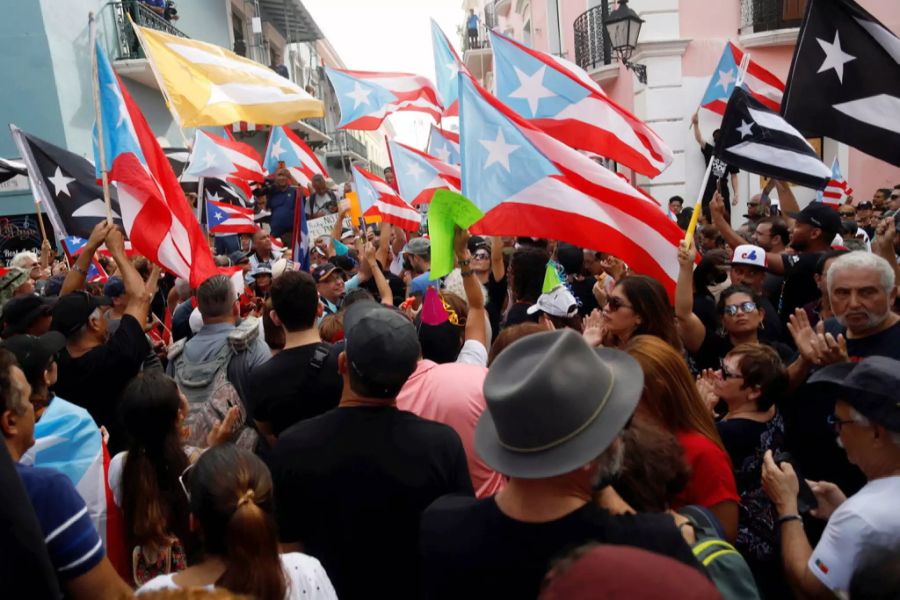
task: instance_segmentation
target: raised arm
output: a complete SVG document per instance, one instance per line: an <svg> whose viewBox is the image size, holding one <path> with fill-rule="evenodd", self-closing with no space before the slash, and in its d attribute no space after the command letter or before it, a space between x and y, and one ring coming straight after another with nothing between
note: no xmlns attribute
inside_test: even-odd
<svg viewBox="0 0 900 600"><path fill-rule="evenodd" d="M897 286L900 286L900 266L897 261L896 253L894 249L897 235L895 222L893 218L888 218L880 220L877 224L875 240L872 244L872 252L886 259L892 267L895 273L895 281Z"/></svg>
<svg viewBox="0 0 900 600"><path fill-rule="evenodd" d="M491 272L495 281L498 282L502 281L506 274L506 270L503 255L503 242L501 236L490 237L491 253Z"/></svg>
<svg viewBox="0 0 900 600"><path fill-rule="evenodd" d="M691 124L695 140L702 147L704 146L705 142L702 137L699 127L699 108L698 111L694 113L691 119Z"/></svg>
<svg viewBox="0 0 900 600"><path fill-rule="evenodd" d="M390 287L381 269L378 265L376 259L376 250L373 243L367 242L365 246L365 262L368 266L370 273L376 284L381 300L381 304L388 306L393 306L393 295Z"/></svg>
<svg viewBox="0 0 900 600"><path fill-rule="evenodd" d="M152 298L155 293L160 272L159 267L155 265L146 283L137 271L126 254L124 247L124 238L120 230L114 227L107 236L106 243L109 250L118 267L118 272L123 281L128 300L124 313L133 316L143 327L146 323Z"/></svg>
<svg viewBox="0 0 900 600"><path fill-rule="evenodd" d="M391 235L393 231L393 225L383 222L380 225L380 234L379 243L376 254L376 258L385 268L389 268L390 262L390 251Z"/></svg>
<svg viewBox="0 0 900 600"><path fill-rule="evenodd" d="M701 346L706 334L706 329L703 323L693 312L693 266L696 253L692 244L686 245L683 240L678 251L679 271L675 294L675 313L679 323L679 334L687 350L692 353L698 351Z"/></svg>
<svg viewBox="0 0 900 600"><path fill-rule="evenodd" d="M60 291L60 297L83 288L85 283L87 273L97 250L106 240L109 233L115 228L105 220L101 220L93 229L87 242L66 276Z"/></svg>
<svg viewBox="0 0 900 600"><path fill-rule="evenodd" d="M730 181L733 192L732 197L732 206L737 206L739 199L739 193L737 175L736 173L730 173Z"/></svg>
<svg viewBox="0 0 900 600"><path fill-rule="evenodd" d="M784 220L789 227L793 225L794 219L787 215L788 212L799 212L800 210L798 203L788 183L780 180L776 180L775 185L778 195L780 205Z"/></svg>
<svg viewBox="0 0 900 600"><path fill-rule="evenodd" d="M485 308L485 302L481 284L474 275L470 265L471 257L467 247L467 243L470 236L466 230L461 230L457 226L454 241L454 250L457 261L460 268L468 305L468 313L465 330L465 341L474 340L480 342L487 350L488 346L487 333L487 314Z"/></svg>
<svg viewBox="0 0 900 600"><path fill-rule="evenodd" d="M744 239L733 230L725 217L725 213L724 200L719 192L715 192L710 204L710 210L712 217L713 223L728 245L733 248L746 243ZM782 260L781 255L777 253L767 252L767 269L771 272L780 275L784 274L784 264Z"/></svg>

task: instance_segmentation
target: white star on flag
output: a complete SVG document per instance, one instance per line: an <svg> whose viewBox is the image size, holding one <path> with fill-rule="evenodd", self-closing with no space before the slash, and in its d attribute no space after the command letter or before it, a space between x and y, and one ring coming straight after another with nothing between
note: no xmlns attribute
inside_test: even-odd
<svg viewBox="0 0 900 600"><path fill-rule="evenodd" d="M117 85L114 83L106 84L111 90L117 99L118 101L118 117L116 125L117 128L122 126L125 121L126 117L126 108L124 105L124 101L121 95Z"/></svg>
<svg viewBox="0 0 900 600"><path fill-rule="evenodd" d="M48 180L53 186L55 190L55 195L58 196L62 193L71 197L68 188L68 184L76 180L73 178L68 178L63 175L61 169L57 166L53 177L48 179Z"/></svg>
<svg viewBox="0 0 900 600"><path fill-rule="evenodd" d="M821 73L830 69L834 69L839 79L840 83L842 83L844 68L844 64L856 59L856 57L848 54L843 51L840 45L839 32L835 31L835 40L831 43L817 37L816 40L825 53L825 59L817 72Z"/></svg>
<svg viewBox="0 0 900 600"><path fill-rule="evenodd" d="M509 155L521 146L510 143L509 145L506 141L502 130L498 129L497 135L494 140L480 140L479 142L484 148L488 150L488 156L484 166L485 170L494 163L499 163L509 172Z"/></svg>
<svg viewBox="0 0 900 600"><path fill-rule="evenodd" d="M418 163L414 162L410 162L410 163L405 173L412 178L418 180L420 176L424 174L424 171Z"/></svg>
<svg viewBox="0 0 900 600"><path fill-rule="evenodd" d="M218 220L222 220L224 216L221 212L217 211L215 214L215 219Z"/></svg>
<svg viewBox="0 0 900 600"><path fill-rule="evenodd" d="M727 92L731 85L735 80L733 69L729 69L728 71L718 71L719 75L716 85L722 87L724 92Z"/></svg>
<svg viewBox="0 0 900 600"><path fill-rule="evenodd" d="M434 151L435 156L445 163L449 162L450 156L450 151L447 147L442 145Z"/></svg>
<svg viewBox="0 0 900 600"><path fill-rule="evenodd" d="M207 168L213 165L215 161L215 155L210 152L208 152L204 155L203 160L206 168Z"/></svg>
<svg viewBox="0 0 900 600"><path fill-rule="evenodd" d="M287 151L281 146L281 141L279 138L273 145L271 150L271 154L274 158L278 159L278 158Z"/></svg>
<svg viewBox="0 0 900 600"><path fill-rule="evenodd" d="M359 107L362 104L368 104L368 98L372 91L364 88L357 82L354 83L354 89L346 95L354 100L354 109Z"/></svg>
<svg viewBox="0 0 900 600"><path fill-rule="evenodd" d="M73 246L79 244L80 240L78 237L74 236L72 236L69 241L70 245Z"/></svg>
<svg viewBox="0 0 900 600"><path fill-rule="evenodd" d="M455 60L451 60L445 65L450 73L450 78L455 78L459 72L459 66Z"/></svg>
<svg viewBox="0 0 900 600"><path fill-rule="evenodd" d="M752 135L752 128L753 122L747 122L742 119L741 121L742 125L736 129L741 133L741 139L749 135Z"/></svg>
<svg viewBox="0 0 900 600"><path fill-rule="evenodd" d="M555 93L543 86L542 82L546 69L546 65L543 65L533 74L529 76L517 67L514 67L520 85L517 89L510 93L510 98L526 99L528 103L532 115L536 115L540 99L555 97Z"/></svg>
<svg viewBox="0 0 900 600"><path fill-rule="evenodd" d="M216 201L220 202L224 199L217 194L219 193L211 193L207 192L207 199L212 201Z"/></svg>

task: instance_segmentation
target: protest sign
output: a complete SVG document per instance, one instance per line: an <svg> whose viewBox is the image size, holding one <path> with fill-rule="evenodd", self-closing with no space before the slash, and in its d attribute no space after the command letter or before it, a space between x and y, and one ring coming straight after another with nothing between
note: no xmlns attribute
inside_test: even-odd
<svg viewBox="0 0 900 600"><path fill-rule="evenodd" d="M339 215L336 213L314 219L310 219L307 223L309 239L314 240L322 236L331 235L335 223ZM350 228L352 225L350 218L344 218L343 227Z"/></svg>
<svg viewBox="0 0 900 600"><path fill-rule="evenodd" d="M433 196L428 213L428 226L431 243L431 279L437 279L446 275L454 268L453 244L454 234L454 225L466 230L484 215L472 202L460 194L447 190L437 190Z"/></svg>

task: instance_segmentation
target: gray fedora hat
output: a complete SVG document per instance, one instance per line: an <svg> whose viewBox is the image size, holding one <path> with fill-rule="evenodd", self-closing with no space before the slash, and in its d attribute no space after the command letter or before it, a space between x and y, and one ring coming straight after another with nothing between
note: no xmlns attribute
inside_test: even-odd
<svg viewBox="0 0 900 600"><path fill-rule="evenodd" d="M481 458L495 470L508 476L526 479L540 479L568 473L588 463L607 449L630 419L642 394L644 377L638 362L620 350L590 348L580 335L569 329L529 335L512 344L495 359L484 382L486 406L475 429L475 448Z"/></svg>

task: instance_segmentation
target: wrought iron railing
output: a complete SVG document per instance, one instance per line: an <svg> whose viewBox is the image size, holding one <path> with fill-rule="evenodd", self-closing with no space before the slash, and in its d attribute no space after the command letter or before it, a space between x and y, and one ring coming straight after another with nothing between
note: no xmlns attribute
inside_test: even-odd
<svg viewBox="0 0 900 600"><path fill-rule="evenodd" d="M101 13L104 24L110 27L103 27L107 34L106 45L113 60L139 59L144 57L143 51L131 25L129 19L138 25L182 37L189 37L166 20L143 3L137 0L119 0L106 3ZM114 38L110 39L110 32L114 32Z"/></svg>
<svg viewBox="0 0 900 600"><path fill-rule="evenodd" d="M574 35L575 63L580 67L587 70L611 63L612 53L605 26L605 20L609 13L608 2L604 0L600 6L592 7L577 17L573 23Z"/></svg>
<svg viewBox="0 0 900 600"><path fill-rule="evenodd" d="M741 0L741 34L756 33L796 27L799 27L807 0Z"/></svg>
<svg viewBox="0 0 900 600"><path fill-rule="evenodd" d="M324 118L320 117L321 118L307 118L302 120L306 123L322 132L326 132L326 123Z"/></svg>
<svg viewBox="0 0 900 600"><path fill-rule="evenodd" d="M463 43L464 50L473 50L490 48L490 38L489 33L491 29L497 25L497 21L493 4L489 4L485 9L485 13L478 18L478 26L473 35L467 27L467 23L464 22L462 29Z"/></svg>
<svg viewBox="0 0 900 600"><path fill-rule="evenodd" d="M352 152L365 159L369 158L365 143L358 139L348 131L344 130L337 130L332 135L332 141L326 145L326 151L332 153L347 153Z"/></svg>

